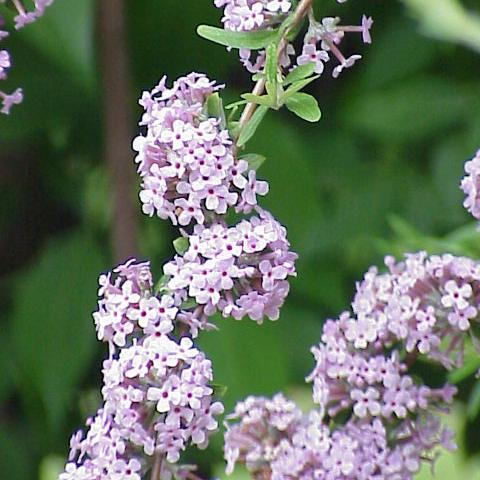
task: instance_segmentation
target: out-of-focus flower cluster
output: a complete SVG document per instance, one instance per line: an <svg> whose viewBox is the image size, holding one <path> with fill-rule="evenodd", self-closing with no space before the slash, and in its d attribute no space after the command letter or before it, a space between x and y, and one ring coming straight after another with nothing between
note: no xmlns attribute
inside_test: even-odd
<svg viewBox="0 0 480 480"><path fill-rule="evenodd" d="M360 25L341 25L339 17L324 17L320 22L316 21L312 10L309 15L309 27L304 39L301 53L297 56L296 61L291 59L295 54L295 49L291 43L287 43L281 54L281 65L285 68L296 65L301 65L311 62L315 63L315 73L322 74L324 70L324 64L333 57L338 63L333 69L332 73L335 78L346 68L351 66L362 56L355 54L345 58L339 47L346 33L360 32L364 43L371 43L370 30L373 22L370 17L363 16ZM215 6L224 9L224 14L222 20L225 30L245 32L263 30L272 30L278 28L292 12L292 2L285 0L214 0ZM250 73L255 73L263 71L266 55L264 50L254 52L248 49L240 49L240 60Z"/></svg>
<svg viewBox="0 0 480 480"><path fill-rule="evenodd" d="M465 171L467 175L461 180L461 187L466 196L464 202L464 206L476 219L480 219L480 150L478 150L473 158L465 163Z"/></svg>
<svg viewBox="0 0 480 480"><path fill-rule="evenodd" d="M476 345L474 324L479 325L480 291L480 264L468 258L447 255L430 257L422 253L407 255L404 261L397 263L390 257L386 257L387 273L379 274L376 268L371 268L359 285L352 305L353 315L346 311L336 320L328 320L324 326L320 344L312 349L316 362L315 368L308 378L313 384L313 399L320 406L308 415L302 415L294 405L280 397L271 400L250 398L239 405L231 418L239 422L230 426L226 434L225 452L230 472L236 461L243 462L256 478L288 479L292 473L297 478L411 480L423 461L434 462L436 447L455 448L451 432L442 427L436 412L447 411L457 389L448 384L440 388L432 388L415 381L408 371L417 356L423 355L449 369L462 366L465 343L473 336ZM330 430L328 424L346 416L347 422Z"/></svg>
<svg viewBox="0 0 480 480"><path fill-rule="evenodd" d="M140 195L144 213L151 216L155 214L164 219L170 218L173 223L185 226L191 223L204 224L206 216L225 214L228 207L235 205L237 212L249 213L256 204L256 196L268 193L268 183L256 180L256 171L250 170L247 161L236 159L232 140L220 119L209 117L206 108L206 102L209 95L221 88L202 74L192 73L175 81L172 88L166 88L166 77L150 92L144 92L140 102L145 110L140 125L147 127L146 135L137 137L134 142L134 148L138 153L136 160L142 181L142 189Z"/></svg>
<svg viewBox="0 0 480 480"><path fill-rule="evenodd" d="M54 0L33 0L33 10L27 10L21 0L12 0L11 3L17 9L17 14L14 19L15 23L15 27L17 30L28 24L33 22L43 15L46 8L52 4ZM0 113L9 114L12 106L21 103L23 99L23 92L21 88L18 88L11 93L9 95L0 89L0 99L2 106ZM7 71L12 65L11 57L8 51L0 49L0 80L7 80ZM0 15L0 42L10 34L4 29L4 19Z"/></svg>
<svg viewBox="0 0 480 480"><path fill-rule="evenodd" d="M91 480L123 478L141 480L142 474L154 468L154 454L163 456L161 478L169 478L174 473L180 478L188 473L175 465L186 446L191 443L203 448L207 447L209 435L217 429L216 416L223 412L223 405L213 400L213 375L211 363L194 345L190 337L180 331L177 336L173 335L174 323L178 309L174 307L172 297L163 294L159 299L154 294L149 264L130 261L110 274L100 276L99 309L94 315L99 338L110 343L110 356L103 364L103 405L95 417L87 421L88 430L85 438L80 431L72 437L69 461L60 480Z"/></svg>

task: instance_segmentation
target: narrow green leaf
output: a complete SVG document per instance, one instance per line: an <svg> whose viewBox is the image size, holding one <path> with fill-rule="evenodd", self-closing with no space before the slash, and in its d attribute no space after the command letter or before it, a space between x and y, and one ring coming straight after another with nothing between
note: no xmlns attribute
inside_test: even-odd
<svg viewBox="0 0 480 480"><path fill-rule="evenodd" d="M173 241L173 245L175 250L177 254L182 255L188 250L189 246L189 242L188 238L184 237L178 237Z"/></svg>
<svg viewBox="0 0 480 480"><path fill-rule="evenodd" d="M228 110L233 109L240 106L244 105L249 102L245 101L247 100L241 100L229 104L225 106L225 109Z"/></svg>
<svg viewBox="0 0 480 480"><path fill-rule="evenodd" d="M155 286L155 292L158 293L162 291L167 284L170 278L170 276L165 274L159 279Z"/></svg>
<svg viewBox="0 0 480 480"><path fill-rule="evenodd" d="M253 153L249 154L247 154L240 157L239 158L240 160L244 160L248 162L250 168L254 170L256 170L265 162L266 158L266 157L259 154Z"/></svg>
<svg viewBox="0 0 480 480"><path fill-rule="evenodd" d="M222 100L217 91L216 92L208 96L206 103L208 117L214 117L220 119L220 122L223 129L226 125L226 120L225 113Z"/></svg>
<svg viewBox="0 0 480 480"><path fill-rule="evenodd" d="M237 142L238 147L244 146L251 138L254 134L261 122L268 110L268 107L264 106L259 106L252 116L250 120L241 132L239 138Z"/></svg>
<svg viewBox="0 0 480 480"><path fill-rule="evenodd" d="M184 237L179 237L173 241L173 245L175 249L175 250L179 255L183 255L188 249L189 247L189 243L188 238Z"/></svg>
<svg viewBox="0 0 480 480"><path fill-rule="evenodd" d="M291 96L301 90L306 86L318 78L319 78L319 74L314 76L306 79L293 82L290 87L286 90L281 100L284 102Z"/></svg>
<svg viewBox="0 0 480 480"><path fill-rule="evenodd" d="M480 356L471 356L466 359L462 367L452 371L449 373L448 378L449 382L456 384L459 383L468 377L474 374L480 367Z"/></svg>
<svg viewBox="0 0 480 480"><path fill-rule="evenodd" d="M181 304L180 308L184 310L187 310L195 307L198 305L195 299L193 298L189 298Z"/></svg>
<svg viewBox="0 0 480 480"><path fill-rule="evenodd" d="M321 112L316 99L312 96L305 93L295 93L288 98L285 104L287 108L301 118L310 122L317 122L321 117Z"/></svg>
<svg viewBox="0 0 480 480"><path fill-rule="evenodd" d="M467 415L471 420L475 419L480 412L480 381L477 381L469 399L467 411Z"/></svg>
<svg viewBox="0 0 480 480"><path fill-rule="evenodd" d="M213 383L209 385L212 387L214 391L214 395L217 397L224 397L228 390L228 388L226 385L217 383Z"/></svg>
<svg viewBox="0 0 480 480"><path fill-rule="evenodd" d="M42 459L39 468L39 480L57 480L59 476L64 470L65 459L59 455L50 455Z"/></svg>
<svg viewBox="0 0 480 480"><path fill-rule="evenodd" d="M265 70L266 78L266 89L272 105L276 106L278 102L277 93L277 74L278 64L277 45L274 43L267 45L266 52Z"/></svg>
<svg viewBox="0 0 480 480"><path fill-rule="evenodd" d="M239 49L242 48L246 48L252 50L260 50L276 40L277 34L277 30L266 31L268 30L263 30L248 32L241 32L229 31L216 27L204 25L200 25L197 29L198 35L208 40L225 46Z"/></svg>
<svg viewBox="0 0 480 480"><path fill-rule="evenodd" d="M25 399L29 398L28 410L45 416L39 419L46 440L58 437L64 425L66 413L70 410L81 380L85 373L85 367L95 354L96 345L91 313L96 303L97 279L99 273L105 265L99 247L93 239L78 231L67 236L56 238L48 244L32 267L24 275L13 293L12 353L18 367L18 380L21 385Z"/></svg>
<svg viewBox="0 0 480 480"><path fill-rule="evenodd" d="M268 95L257 96L250 93L246 93L241 95L247 102L265 106L268 107L272 107L273 103L271 97Z"/></svg>
<svg viewBox="0 0 480 480"><path fill-rule="evenodd" d="M308 77L314 73L315 67L315 62L308 62L308 63L298 66L287 75L283 83L286 85L291 84L297 81L302 80Z"/></svg>

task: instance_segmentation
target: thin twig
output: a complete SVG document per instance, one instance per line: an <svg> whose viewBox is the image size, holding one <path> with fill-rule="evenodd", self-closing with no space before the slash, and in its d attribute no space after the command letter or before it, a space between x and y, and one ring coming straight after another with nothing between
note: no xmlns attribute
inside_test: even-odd
<svg viewBox="0 0 480 480"><path fill-rule="evenodd" d="M290 25L283 34L280 40L278 48L278 59L281 57L288 44L287 39L288 34L301 23L312 7L313 0L301 0L294 13L294 16ZM247 103L243 111L239 121L239 132L241 132L252 116L258 105L255 103ZM254 95L259 96L263 94L266 83L265 77L263 77L257 81L251 93Z"/></svg>
<svg viewBox="0 0 480 480"><path fill-rule="evenodd" d="M163 453L159 451L159 452L156 453L155 458L154 464L152 470L150 480L161 480L160 477L163 458Z"/></svg>
<svg viewBox="0 0 480 480"><path fill-rule="evenodd" d="M99 2L99 34L101 41L101 62L103 81L105 147L105 155L112 195L113 210L112 227L112 247L115 261L122 261L137 253L137 213L134 201L134 170L132 166L132 154L131 149L132 127L129 97L129 75L126 42L124 5L123 0L103 0Z"/></svg>

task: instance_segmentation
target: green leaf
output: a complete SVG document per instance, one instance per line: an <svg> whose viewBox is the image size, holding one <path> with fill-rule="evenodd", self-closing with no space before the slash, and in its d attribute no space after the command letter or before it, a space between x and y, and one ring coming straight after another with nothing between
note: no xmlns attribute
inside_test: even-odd
<svg viewBox="0 0 480 480"><path fill-rule="evenodd" d="M212 322L220 328L198 338L199 347L204 350L215 366L215 383L227 385L228 389L223 399L227 411L231 409L238 400L250 394L272 394L282 388L287 384L290 372L288 358L285 354L285 345L279 323L267 321L260 325L246 319L240 322L216 315Z"/></svg>
<svg viewBox="0 0 480 480"><path fill-rule="evenodd" d="M35 48L39 50L66 72L73 76L76 81L82 81L87 87L93 87L92 82L96 77L94 73L95 63L94 33L95 21L95 0L64 0L55 3L46 10L45 14L39 22L22 31L23 38Z"/></svg>
<svg viewBox="0 0 480 480"><path fill-rule="evenodd" d="M245 101L247 100L241 100L229 104L225 106L225 109L228 110L233 109L240 106L244 105L249 102ZM246 95L245 93L244 95Z"/></svg>
<svg viewBox="0 0 480 480"><path fill-rule="evenodd" d="M239 158L240 160L244 160L248 162L250 169L256 170L265 162L266 158L266 157L259 154L251 153L253 154L247 154L240 157Z"/></svg>
<svg viewBox="0 0 480 480"><path fill-rule="evenodd" d="M248 32L241 32L229 31L216 27L204 25L200 25L197 29L198 35L208 40L225 46L239 49L242 48L246 48L252 50L258 50L265 47L277 39L277 30L263 30Z"/></svg>
<svg viewBox="0 0 480 480"><path fill-rule="evenodd" d="M223 129L226 125L226 119L222 100L218 92L216 92L208 96L206 103L207 112L208 116L220 119L220 122Z"/></svg>
<svg viewBox="0 0 480 480"><path fill-rule="evenodd" d="M404 142L409 143L427 138L439 133L444 129L458 126L466 120L466 112L474 97L469 88L459 82L452 88L450 80L430 75L417 76L407 80L403 80L391 87L372 90L361 95L354 96L346 103L342 118L343 123L355 130L373 137L377 140L387 144Z"/></svg>
<svg viewBox="0 0 480 480"><path fill-rule="evenodd" d="M272 43L267 46L266 51L265 71L266 77L266 89L269 97L271 101L272 105L276 106L278 102L277 93L277 82L278 62L277 45L274 43Z"/></svg>
<svg viewBox="0 0 480 480"><path fill-rule="evenodd" d="M287 99L285 103L287 108L301 118L310 122L317 122L321 117L321 112L316 99L312 96L308 94L304 93L295 93Z"/></svg>
<svg viewBox="0 0 480 480"><path fill-rule="evenodd" d="M473 354L468 356L465 360L464 364L462 367L452 371L449 373L448 378L449 382L457 384L473 374L480 369L480 356L475 351Z"/></svg>
<svg viewBox="0 0 480 480"><path fill-rule="evenodd" d="M467 411L467 416L472 420L476 418L480 411L480 381L477 381L469 399Z"/></svg>
<svg viewBox="0 0 480 480"><path fill-rule="evenodd" d="M189 298L181 304L180 308L184 310L187 310L195 307L198 305L197 301L193 298Z"/></svg>
<svg viewBox="0 0 480 480"><path fill-rule="evenodd" d="M456 0L436 0L434 10L430 0L403 0L415 16L420 21L423 31L434 38L460 43L473 49L480 53L480 17L466 10L460 1Z"/></svg>
<svg viewBox="0 0 480 480"><path fill-rule="evenodd" d="M158 280L158 281L155 286L154 291L157 293L161 292L167 284L170 279L170 276L165 274Z"/></svg>
<svg viewBox="0 0 480 480"><path fill-rule="evenodd" d="M228 390L228 388L226 385L222 384L215 383L211 383L210 385L213 389L214 391L214 395L218 397L224 397L226 394Z"/></svg>
<svg viewBox="0 0 480 480"><path fill-rule="evenodd" d="M264 95L260 96L249 93L248 93L240 95L247 101L247 102L265 106L269 108L273 106L273 102L271 96L269 95Z"/></svg>
<svg viewBox="0 0 480 480"><path fill-rule="evenodd" d="M281 100L284 102L291 96L297 92L301 90L306 86L318 78L319 78L319 74L314 76L306 79L293 82L283 95Z"/></svg>
<svg viewBox="0 0 480 480"><path fill-rule="evenodd" d="M60 474L63 472L65 464L65 460L62 456L56 455L50 455L42 459L39 468L39 480L57 480Z"/></svg>
<svg viewBox="0 0 480 480"><path fill-rule="evenodd" d="M315 69L315 62L308 62L308 63L298 66L287 75L283 83L286 85L291 84L298 81L306 78L313 74Z"/></svg>
<svg viewBox="0 0 480 480"><path fill-rule="evenodd" d="M242 130L240 134L239 138L237 142L238 147L244 146L252 137L266 114L269 108L265 106L259 106L252 116L250 120Z"/></svg>
<svg viewBox="0 0 480 480"><path fill-rule="evenodd" d="M22 276L14 291L13 302L12 346L18 369L18 379L28 405L28 412L40 423L46 442L57 436L63 425L66 412L72 408L72 402L79 383L94 355L97 344L91 313L96 304L97 280L99 274L105 266L97 244L88 236L79 231L68 236L55 239L45 248L32 268Z"/></svg>
<svg viewBox="0 0 480 480"><path fill-rule="evenodd" d="M188 250L189 246L189 241L187 237L179 237L173 241L173 245L176 252L180 255L182 255Z"/></svg>

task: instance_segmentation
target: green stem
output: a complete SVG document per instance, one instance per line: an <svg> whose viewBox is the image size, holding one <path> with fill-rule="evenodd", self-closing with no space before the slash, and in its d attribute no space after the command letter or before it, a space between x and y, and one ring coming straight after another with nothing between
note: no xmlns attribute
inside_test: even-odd
<svg viewBox="0 0 480 480"><path fill-rule="evenodd" d="M279 60L288 44L287 38L290 32L294 30L304 19L308 14L312 7L313 0L301 0L298 5L295 11L291 22L289 26L285 31L279 41L278 54L278 58ZM238 136L250 120L258 105L255 103L247 103L243 111L239 121ZM252 95L259 96L264 93L266 82L265 76L257 81L252 91Z"/></svg>

